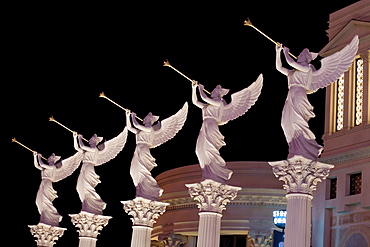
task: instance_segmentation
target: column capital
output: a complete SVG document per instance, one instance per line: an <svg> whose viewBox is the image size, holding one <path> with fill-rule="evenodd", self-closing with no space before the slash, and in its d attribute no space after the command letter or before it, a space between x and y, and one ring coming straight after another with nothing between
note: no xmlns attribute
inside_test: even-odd
<svg viewBox="0 0 370 247"><path fill-rule="evenodd" d="M153 225L159 217L161 215L165 212L166 208L170 203L165 203L151 200L140 197L136 197L135 199L127 201L120 201L123 205L125 212L133 217L131 219L133 223L133 226L142 226L153 227Z"/></svg>
<svg viewBox="0 0 370 247"><path fill-rule="evenodd" d="M99 231L103 229L103 227L107 225L109 220L109 219L113 218L109 216L98 215L90 213L83 211L82 211L78 214L70 214L71 220L74 225L79 228L78 232L80 237L84 237L97 238L97 237L100 233Z"/></svg>
<svg viewBox="0 0 370 247"><path fill-rule="evenodd" d="M321 163L321 162L311 160L299 155L296 155L291 158L286 160L273 162L268 162L272 167L273 172L276 177L285 182L282 188L286 189L287 193L302 193L311 195L316 188L317 183L325 179L329 175L330 169L334 167L333 165Z"/></svg>
<svg viewBox="0 0 370 247"><path fill-rule="evenodd" d="M36 225L29 225L30 231L33 236L37 238L36 243L37 241L37 246L48 247L52 247L59 238L64 235L65 228L62 228L45 224L44 223L40 223Z"/></svg>
<svg viewBox="0 0 370 247"><path fill-rule="evenodd" d="M198 207L200 210L200 212L211 212L222 213L226 208L227 203L234 199L237 195L238 191L242 189L241 187L237 187L224 184L207 179L199 183L189 184L184 185L189 188L188 189L190 195L193 199L198 201Z"/></svg>

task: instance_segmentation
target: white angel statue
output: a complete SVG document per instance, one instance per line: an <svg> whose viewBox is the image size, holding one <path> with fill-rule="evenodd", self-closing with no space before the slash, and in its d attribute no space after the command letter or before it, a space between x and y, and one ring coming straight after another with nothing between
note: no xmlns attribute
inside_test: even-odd
<svg viewBox="0 0 370 247"><path fill-rule="evenodd" d="M78 153L64 160L59 159L62 157L57 156L53 153L48 159L48 164L43 163L41 154L34 152L34 164L37 169L41 170L41 174L42 180L37 193L36 199L36 203L38 210L40 214L40 223L42 223L53 226L58 226L62 218L58 213L52 202L57 196L57 192L53 188L52 183L57 182L67 177L73 173L77 169L80 164L82 159L82 154Z"/></svg>
<svg viewBox="0 0 370 247"><path fill-rule="evenodd" d="M98 215L102 215L102 211L106 208L106 204L97 193L94 188L100 183L99 176L95 172L94 167L101 165L109 161L118 155L118 154L123 148L126 142L127 136L127 128L125 127L123 131L116 137L99 145L98 144L104 139L95 134L89 141L89 146L84 145L82 141L82 135L80 135L75 132L73 133L74 139L74 146L76 150L83 154L83 159L80 174L77 183L77 191L82 204L82 211Z"/></svg>
<svg viewBox="0 0 370 247"><path fill-rule="evenodd" d="M247 88L231 95L232 102L228 104L222 97L230 91L223 88L219 85L213 90L209 98L203 91L203 85L199 84L193 84L192 96L192 100L195 105L202 109L203 123L196 144L196 152L202 171L202 181L206 179L210 179L217 182L224 183L231 178L233 172L226 167L226 163L220 154L219 149L226 144L224 141L224 137L219 130L218 126L226 124L228 121L233 120L246 113L252 105L254 105L260 95L263 83L263 77L261 73L256 81ZM196 90L199 86L199 92L202 99L205 103L198 101Z"/></svg>
<svg viewBox="0 0 370 247"><path fill-rule="evenodd" d="M298 57L296 63L289 55L289 49L279 44L276 47L276 66L277 70L288 77L288 86L289 90L282 113L281 123L289 148L289 153L288 158L299 155L312 160L316 160L324 148L316 142L314 133L309 129L308 120L314 117L313 107L308 100L307 95L315 92L320 88L325 88L331 83L337 80L343 73L349 69L356 55L358 48L358 36L356 35L349 44L339 51L321 60L321 68L317 70L310 64L311 60L315 59L318 54L310 52L307 48L302 51ZM294 68L290 70L283 67L280 56L282 48L283 49L287 63Z"/></svg>
<svg viewBox="0 0 370 247"><path fill-rule="evenodd" d="M130 173L136 188L136 197L140 197L158 202L159 197L162 195L163 191L158 185L156 181L151 174L151 170L156 167L155 158L151 155L150 150L164 143L173 138L176 134L183 126L187 116L188 108L187 101L182 108L174 115L153 126L153 124L160 118L150 113L143 119L143 125L138 123L135 118L136 114L134 113L126 112L127 127L132 133L136 134L136 148L131 162ZM132 120L132 126L130 119L130 113Z"/></svg>

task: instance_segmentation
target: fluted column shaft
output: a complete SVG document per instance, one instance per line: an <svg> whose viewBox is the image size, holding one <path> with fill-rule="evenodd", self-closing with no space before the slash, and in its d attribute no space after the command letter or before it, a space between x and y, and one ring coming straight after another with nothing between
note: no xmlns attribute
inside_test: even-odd
<svg viewBox="0 0 370 247"><path fill-rule="evenodd" d="M218 247L220 243L220 238L221 220L222 214L213 212L200 212L199 215L198 246L201 246Z"/></svg>
<svg viewBox="0 0 370 247"><path fill-rule="evenodd" d="M330 169L334 167L333 165L325 164L317 161L311 160L299 155L293 157L286 160L268 163L273 167L273 174L284 182L283 188L287 190L287 215L285 233L285 247L310 247L311 227L311 218L312 194L316 187L317 183L325 179L329 175Z"/></svg>

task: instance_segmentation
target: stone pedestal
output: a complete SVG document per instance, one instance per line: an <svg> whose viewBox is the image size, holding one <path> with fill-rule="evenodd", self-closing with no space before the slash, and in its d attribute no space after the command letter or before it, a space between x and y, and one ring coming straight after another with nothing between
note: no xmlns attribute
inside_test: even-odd
<svg viewBox="0 0 370 247"><path fill-rule="evenodd" d="M132 216L133 228L132 238L131 243L131 247L150 247L151 239L151 233L153 225L158 217L164 213L166 208L170 204L154 201L139 197L137 197L133 200L127 201L122 201L125 212Z"/></svg>
<svg viewBox="0 0 370 247"><path fill-rule="evenodd" d="M45 224L44 223L40 223L36 225L29 225L30 231L33 236L37 238L36 242L38 247L50 247L54 246L56 240L57 241L64 234L65 228L62 228Z"/></svg>
<svg viewBox="0 0 370 247"><path fill-rule="evenodd" d="M273 169L274 175L284 182L283 188L287 190L287 215L285 233L285 247L294 247L298 246L303 247L310 247L311 225L311 218L312 194L316 187L317 183L325 179L329 174L330 169L334 167L333 165L326 164L308 159L298 155L286 160L274 162L269 162Z"/></svg>
<svg viewBox="0 0 370 247"><path fill-rule="evenodd" d="M104 228L102 227L107 226L109 219L113 218L109 216L98 215L82 211L78 214L74 214L68 215L71 217L72 223L80 229L76 231L79 233L79 247L96 247L97 236L101 233L98 232Z"/></svg>
<svg viewBox="0 0 370 247"><path fill-rule="evenodd" d="M198 240L197 247L219 247L220 239L220 235L222 211L226 209L227 203L234 199L237 195L237 192L242 188L227 185L207 179L200 183L190 184L186 184L186 187L188 187L189 193L193 199L198 201L198 208L200 209L199 216Z"/></svg>

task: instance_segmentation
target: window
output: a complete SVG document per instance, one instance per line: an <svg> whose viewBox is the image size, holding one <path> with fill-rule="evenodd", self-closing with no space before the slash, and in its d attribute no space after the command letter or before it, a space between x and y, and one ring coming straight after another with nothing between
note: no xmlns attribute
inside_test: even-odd
<svg viewBox="0 0 370 247"><path fill-rule="evenodd" d="M350 193L348 194L353 195L359 194L361 193L362 181L362 175L361 173L358 173L350 175Z"/></svg>
<svg viewBox="0 0 370 247"><path fill-rule="evenodd" d="M330 178L329 181L330 184L328 185L330 186L329 199L334 199L336 198L337 186L337 178Z"/></svg>
<svg viewBox="0 0 370 247"><path fill-rule="evenodd" d="M342 130L343 129L344 117L344 74L342 74L340 78L337 81L337 97L336 108L337 106L336 112L337 110L336 119L336 131Z"/></svg>
<svg viewBox="0 0 370 247"><path fill-rule="evenodd" d="M363 65L363 58L359 58L355 60L355 66L356 68L355 73L356 73L355 78L355 124L356 126L361 124L362 123L363 111L363 73L364 72Z"/></svg>

